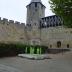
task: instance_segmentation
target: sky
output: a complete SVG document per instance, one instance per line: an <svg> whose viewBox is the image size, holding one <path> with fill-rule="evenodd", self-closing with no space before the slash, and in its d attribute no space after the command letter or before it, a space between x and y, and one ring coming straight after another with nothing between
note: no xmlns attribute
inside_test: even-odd
<svg viewBox="0 0 72 72"><path fill-rule="evenodd" d="M0 0L0 16L3 20L3 18L7 18L8 20L12 20L21 22L22 23L26 23L26 17L27 13L26 15L27 11L26 6L27 5L29 4L31 0ZM50 5L48 2L50 0L41 0L44 5L46 6L45 15L46 16L48 16L53 15L52 10L51 12L50 8L51 10Z"/></svg>

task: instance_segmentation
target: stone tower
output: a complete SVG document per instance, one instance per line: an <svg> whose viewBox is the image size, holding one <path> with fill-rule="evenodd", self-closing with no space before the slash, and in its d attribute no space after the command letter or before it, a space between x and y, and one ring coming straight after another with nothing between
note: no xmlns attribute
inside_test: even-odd
<svg viewBox="0 0 72 72"><path fill-rule="evenodd" d="M41 40L40 39L40 29L39 28L40 24L39 26L40 22L40 18L45 17L45 7L42 3L41 0L31 0L30 4L28 5L27 6L27 22L26 20L27 28L27 32L28 40L30 41L27 41L33 45L37 45L40 44Z"/></svg>
<svg viewBox="0 0 72 72"><path fill-rule="evenodd" d="M28 5L27 6L27 20L26 24L27 24L33 27L34 26L39 26L39 22L40 18L45 17L45 7L42 3L41 0L31 0L30 4Z"/></svg>

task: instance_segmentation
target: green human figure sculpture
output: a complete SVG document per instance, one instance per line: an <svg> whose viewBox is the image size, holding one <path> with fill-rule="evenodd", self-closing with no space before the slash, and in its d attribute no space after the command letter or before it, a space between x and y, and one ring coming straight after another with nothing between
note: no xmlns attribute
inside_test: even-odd
<svg viewBox="0 0 72 72"><path fill-rule="evenodd" d="M41 49L37 48L37 54L40 54L40 50Z"/></svg>
<svg viewBox="0 0 72 72"><path fill-rule="evenodd" d="M32 47L30 47L30 54L34 54L34 48Z"/></svg>

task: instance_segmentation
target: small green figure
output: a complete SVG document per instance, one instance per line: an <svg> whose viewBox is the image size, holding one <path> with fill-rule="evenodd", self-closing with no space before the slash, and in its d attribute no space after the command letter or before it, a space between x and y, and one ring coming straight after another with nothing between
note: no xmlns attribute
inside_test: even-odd
<svg viewBox="0 0 72 72"><path fill-rule="evenodd" d="M34 54L34 48L32 47L30 47L30 54Z"/></svg>
<svg viewBox="0 0 72 72"><path fill-rule="evenodd" d="M40 54L40 50L41 49L37 48L37 54Z"/></svg>

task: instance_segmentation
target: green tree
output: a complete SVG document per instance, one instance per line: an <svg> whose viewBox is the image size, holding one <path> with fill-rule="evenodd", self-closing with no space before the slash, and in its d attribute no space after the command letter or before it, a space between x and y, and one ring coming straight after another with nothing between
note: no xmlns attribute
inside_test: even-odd
<svg viewBox="0 0 72 72"><path fill-rule="evenodd" d="M54 13L62 18L64 23L63 24L68 27L71 27L72 29L72 0L50 0L49 2L51 5L51 9Z"/></svg>

